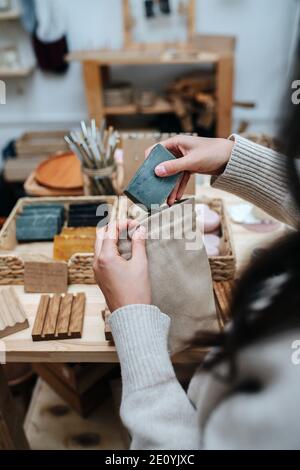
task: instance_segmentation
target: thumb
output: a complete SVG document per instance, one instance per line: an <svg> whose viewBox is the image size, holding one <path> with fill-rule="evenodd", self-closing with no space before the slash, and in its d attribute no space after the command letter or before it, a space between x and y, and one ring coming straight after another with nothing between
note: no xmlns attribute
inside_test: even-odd
<svg viewBox="0 0 300 470"><path fill-rule="evenodd" d="M166 161L158 165L155 169L155 174L160 177L165 177L177 174L183 172L192 170L193 163L193 159L189 156L188 155L186 156L177 158L177 159Z"/></svg>
<svg viewBox="0 0 300 470"><path fill-rule="evenodd" d="M142 259L140 258L146 257L146 231L145 227L141 226L137 228L132 237L132 259L137 258Z"/></svg>

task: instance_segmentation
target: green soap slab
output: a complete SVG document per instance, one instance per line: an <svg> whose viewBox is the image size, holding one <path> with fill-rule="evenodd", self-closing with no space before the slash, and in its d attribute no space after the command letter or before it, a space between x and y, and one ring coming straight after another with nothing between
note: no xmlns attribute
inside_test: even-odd
<svg viewBox="0 0 300 470"><path fill-rule="evenodd" d="M59 233L61 228L61 224L59 216L52 214L36 215L32 214L34 215L18 216L16 220L16 236L18 241L26 241L49 240L53 240L54 236Z"/></svg>
<svg viewBox="0 0 300 470"><path fill-rule="evenodd" d="M20 217L40 216L42 217L45 215L51 214L59 218L60 224L62 226L64 222L64 207L62 206L37 206L39 207L31 206L26 206L23 211L20 215Z"/></svg>
<svg viewBox="0 0 300 470"><path fill-rule="evenodd" d="M182 173L166 177L157 177L154 170L156 166L163 162L176 159L173 154L166 149L161 144L156 145L130 182L124 192L134 203L141 204L149 210L151 209L151 205L161 205L168 197L174 188Z"/></svg>

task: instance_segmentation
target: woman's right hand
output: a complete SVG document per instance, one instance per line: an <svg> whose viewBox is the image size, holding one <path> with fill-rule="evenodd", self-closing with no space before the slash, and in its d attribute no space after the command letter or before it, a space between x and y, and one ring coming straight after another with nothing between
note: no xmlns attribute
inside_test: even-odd
<svg viewBox="0 0 300 470"><path fill-rule="evenodd" d="M157 166L155 170L156 175L160 177L165 177L183 172L183 176L170 195L168 199L168 205L174 204L175 200L179 200L183 195L191 174L195 173L213 175L218 175L223 172L230 158L234 142L230 140L219 138L207 138L179 135L159 143L170 151L173 155L177 157L177 160L166 161ZM147 157L154 146L146 151L146 157Z"/></svg>

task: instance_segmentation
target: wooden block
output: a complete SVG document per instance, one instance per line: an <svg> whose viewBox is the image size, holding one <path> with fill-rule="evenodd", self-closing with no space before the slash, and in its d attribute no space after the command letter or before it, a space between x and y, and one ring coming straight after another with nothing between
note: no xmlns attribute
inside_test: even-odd
<svg viewBox="0 0 300 470"><path fill-rule="evenodd" d="M214 282L213 284L216 303L219 316L219 322L222 328L230 321L230 310L232 298L232 295L234 287L234 281L220 281L218 282Z"/></svg>
<svg viewBox="0 0 300 470"><path fill-rule="evenodd" d="M61 305L61 301L62 299L60 295L56 294L55 294L50 300L48 307L47 314L44 325L43 330L42 337L45 337L45 339L54 339L59 316L60 314Z"/></svg>
<svg viewBox="0 0 300 470"><path fill-rule="evenodd" d="M85 293L79 293L75 296L72 294L59 295L55 294L51 297L44 295L41 298L34 326L32 332L32 337L33 341L54 340L72 338L81 338L83 326L85 309Z"/></svg>
<svg viewBox="0 0 300 470"><path fill-rule="evenodd" d="M32 337L33 341L37 341L42 339L42 335L45 321L48 309L50 299L50 295L42 295L41 297L36 316L35 321L32 332Z"/></svg>
<svg viewBox="0 0 300 470"><path fill-rule="evenodd" d="M70 321L72 308L73 299L73 295L71 294L66 294L64 295L66 296L62 297L60 307L59 314L55 331L55 337L59 339L64 339L68 337Z"/></svg>
<svg viewBox="0 0 300 470"><path fill-rule="evenodd" d="M59 262L25 262L24 269L24 286L25 292L38 293L63 293L67 291L68 285L68 268L67 263Z"/></svg>
<svg viewBox="0 0 300 470"><path fill-rule="evenodd" d="M102 316L104 323L104 332L106 341L108 341L113 344L114 344L113 336L112 333L109 322L109 318L111 314L107 307L102 311Z"/></svg>
<svg viewBox="0 0 300 470"><path fill-rule="evenodd" d="M0 290L0 338L2 338L15 333L19 331L23 330L29 327L29 323L25 312L22 305L19 300L13 288L12 287L5 289Z"/></svg>
<svg viewBox="0 0 300 470"><path fill-rule="evenodd" d="M72 310L68 334L69 337L80 338L82 334L85 307L86 297L84 293L79 293L74 297L72 305Z"/></svg>

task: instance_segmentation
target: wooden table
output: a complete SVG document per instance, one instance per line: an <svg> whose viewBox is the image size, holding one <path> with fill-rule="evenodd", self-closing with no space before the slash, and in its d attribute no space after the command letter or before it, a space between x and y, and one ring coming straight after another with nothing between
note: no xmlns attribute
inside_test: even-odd
<svg viewBox="0 0 300 470"><path fill-rule="evenodd" d="M104 103L103 90L105 83L109 80L110 67L115 66L151 66L155 67L166 65L210 65L214 67L216 74L217 115L216 136L226 138L231 134L232 122L233 89L234 77L234 54L227 52L207 52L203 51L193 55L189 50L182 50L177 58L168 56L167 51L155 48L144 50L140 49L85 51L71 52L66 59L71 62L78 62L82 64L86 98L90 118L95 118L99 124L103 117L117 115L154 114L173 113L173 108L169 102L161 97L152 107L139 108L134 104L119 107L106 107Z"/></svg>
<svg viewBox="0 0 300 470"><path fill-rule="evenodd" d="M73 285L69 289L70 293L84 291L87 295L87 303L85 321L82 339L40 342L31 342L31 328L5 338L0 345L5 346L7 362L117 362L118 358L115 348L105 341L103 320L100 313L105 304L103 295L97 286ZM283 224L276 231L269 233L257 233L251 232L239 225L231 223L231 227L234 245L236 250L238 273L244 268L252 252L253 248L264 247L284 233L284 228ZM0 397L5 397L0 402L0 447L17 448L24 448L25 437L15 433L15 421L13 417L13 412L7 413L6 409L13 409L6 385L0 367ZM30 323L30 327L32 327L40 296L39 294L25 294L22 286L17 286L16 290L26 310ZM227 207L242 202L239 198L208 187L199 187L197 193L204 196L224 197ZM194 349L180 354L174 357L174 363L198 363L207 352L204 350Z"/></svg>

